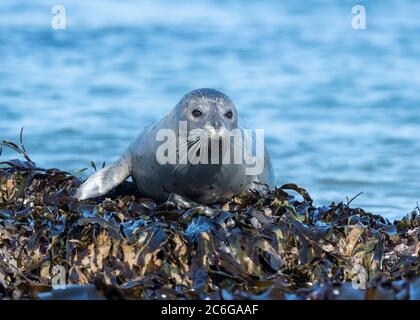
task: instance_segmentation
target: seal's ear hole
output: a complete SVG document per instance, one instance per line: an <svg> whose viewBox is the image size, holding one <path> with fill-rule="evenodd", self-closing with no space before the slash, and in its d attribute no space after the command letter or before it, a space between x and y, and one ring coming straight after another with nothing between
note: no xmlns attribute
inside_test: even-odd
<svg viewBox="0 0 420 320"><path fill-rule="evenodd" d="M225 115L228 119L232 119L233 115L233 112L231 111L227 111L229 112L225 113Z"/></svg>
<svg viewBox="0 0 420 320"><path fill-rule="evenodd" d="M203 113L199 110L196 109L192 111L192 115L195 117L200 117L202 114Z"/></svg>

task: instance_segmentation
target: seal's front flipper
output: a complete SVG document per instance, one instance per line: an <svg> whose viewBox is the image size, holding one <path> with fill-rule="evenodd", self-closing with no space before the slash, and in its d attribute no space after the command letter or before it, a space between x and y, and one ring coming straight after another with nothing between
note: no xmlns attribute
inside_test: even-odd
<svg viewBox="0 0 420 320"><path fill-rule="evenodd" d="M102 169L91 176L80 186L75 196L79 200L81 200L98 197L104 195L111 190L124 181L131 173L131 162L128 151L117 161L113 164Z"/></svg>

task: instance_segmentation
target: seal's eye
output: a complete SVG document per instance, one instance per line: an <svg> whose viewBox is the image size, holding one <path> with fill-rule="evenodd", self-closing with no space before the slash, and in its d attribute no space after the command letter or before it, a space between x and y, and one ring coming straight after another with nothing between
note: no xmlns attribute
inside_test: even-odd
<svg viewBox="0 0 420 320"><path fill-rule="evenodd" d="M233 115L232 111L228 111L225 115L228 119L230 119L234 116Z"/></svg>
<svg viewBox="0 0 420 320"><path fill-rule="evenodd" d="M192 115L195 117L199 117L203 114L202 113L201 111L196 109L197 110L193 110L192 113Z"/></svg>

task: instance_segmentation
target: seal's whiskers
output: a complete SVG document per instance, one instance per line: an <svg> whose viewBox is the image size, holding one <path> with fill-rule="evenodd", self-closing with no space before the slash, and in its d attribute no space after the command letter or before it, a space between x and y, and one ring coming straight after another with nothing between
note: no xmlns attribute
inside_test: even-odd
<svg viewBox="0 0 420 320"><path fill-rule="evenodd" d="M190 150L200 142L200 139L197 139L186 142L177 149L177 153L178 157L180 156L180 152L182 151L183 157L179 159L178 163L175 167L171 174L172 175L174 175L181 164L187 159L188 159L188 154ZM187 151L188 152L183 152L183 151ZM187 163L188 165L188 160ZM187 169L188 171L188 166Z"/></svg>

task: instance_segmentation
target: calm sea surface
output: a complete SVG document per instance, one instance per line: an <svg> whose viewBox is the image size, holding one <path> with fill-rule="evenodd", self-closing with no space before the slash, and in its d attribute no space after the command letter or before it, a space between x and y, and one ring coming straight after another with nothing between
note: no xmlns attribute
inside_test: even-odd
<svg viewBox="0 0 420 320"><path fill-rule="evenodd" d="M0 139L17 140L20 128L24 126L26 147L39 166L59 168L70 171L88 167L91 160L109 163L116 159L144 126L161 117L187 92L197 87L214 87L228 94L236 104L245 123L251 128L264 128L273 159L277 184L294 182L308 189L318 205L344 200L364 191L352 204L393 219L401 217L413 209L420 197L420 1L366 1L367 30L353 30L351 26L351 9L355 2L345 1L194 1L60 0L67 12L67 29L54 31L50 25L54 1L0 1ZM2 157L12 157L12 152L5 152Z"/></svg>

